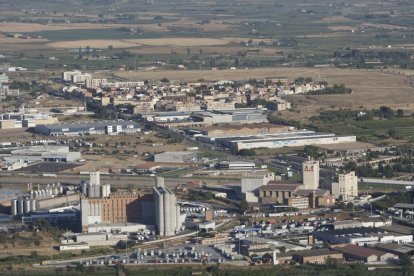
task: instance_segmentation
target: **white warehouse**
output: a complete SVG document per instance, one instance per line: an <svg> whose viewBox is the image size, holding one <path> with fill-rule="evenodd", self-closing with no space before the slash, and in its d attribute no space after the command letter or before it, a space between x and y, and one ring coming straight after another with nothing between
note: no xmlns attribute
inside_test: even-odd
<svg viewBox="0 0 414 276"><path fill-rule="evenodd" d="M356 136L336 136L335 134L325 133L317 133L313 131L305 131L301 131L279 132L263 134L242 136L222 137L218 137L214 139L216 143L229 148L235 151L239 151L243 149L269 148L296 147L310 145L315 145L332 144L356 142Z"/></svg>

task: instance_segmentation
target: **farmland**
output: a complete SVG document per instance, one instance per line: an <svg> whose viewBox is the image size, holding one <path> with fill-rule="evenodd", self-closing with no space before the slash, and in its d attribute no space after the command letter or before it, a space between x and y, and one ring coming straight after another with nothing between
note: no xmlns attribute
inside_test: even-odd
<svg viewBox="0 0 414 276"><path fill-rule="evenodd" d="M176 0L160 5L158 1L110 1L96 2L68 0L63 10L60 1L37 1L35 9L26 10L27 0L2 3L0 30L1 53L5 64L27 67L30 71L41 69L50 72L59 72L63 69L80 69L84 71L111 70L110 77L134 80L138 79L205 80L229 79L236 80L270 77L286 77L290 79L305 77L327 81L332 84L341 83L352 89L352 95L295 95L287 98L294 103L294 110L278 114L296 120L306 120L324 110L343 108L376 108L385 103L391 107L414 111L411 71L414 67L414 59L412 59L414 10L414 4L410 2L390 1L386 3L352 1L333 3L323 0L310 2L305 0L259 1L231 0L203 2ZM25 39L9 37L9 34L19 33L35 38ZM85 49L95 50L96 56L92 57L85 53ZM400 132L411 136L410 129L400 128ZM364 129L354 125L349 130ZM180 71L177 67L183 67L189 70ZM232 66L238 70L229 70Z"/></svg>
<svg viewBox="0 0 414 276"><path fill-rule="evenodd" d="M108 5L115 1L107 1L96 4L86 1L68 1L63 10L59 1L37 1L36 9L26 10L26 0L2 3L0 30L0 40L6 44L3 51L12 57L19 54L20 49L30 56L30 48L44 50L47 58L47 49L53 49L50 54L63 59L69 55L67 49L90 46L103 50L102 54L106 54L105 49L110 45L128 50L138 56L137 64L147 65L148 61L157 62L159 52L177 52L184 52L186 47L204 47L192 49L190 56L163 56L163 61L174 66L173 60L180 59L191 68L190 58L194 68L209 66L211 59L215 60L216 67L231 67L236 57L239 65L246 67L267 67L280 66L285 63L291 66L309 66L334 62L352 67L371 67L366 61L374 60L377 53L382 55L399 52L408 54L414 42L412 28L414 4L408 2L388 1L385 8L381 3L369 2L363 4L355 0L344 3L333 3L323 0L310 3L302 0L286 1L245 1L195 2L184 0L177 0L159 5L157 1L143 3L130 1L119 2L114 8ZM9 33L20 33L30 36L41 36L42 40L24 40L4 37ZM382 62L384 67L395 61L387 59ZM213 52L203 48L208 46L217 46ZM411 68L411 61L407 60L404 65ZM147 59L140 59L139 55L145 55ZM357 58L353 49L358 49ZM41 67L43 63L37 63L36 67ZM146 45L162 47L142 47ZM229 44L225 41L238 41ZM12 64L19 61L11 59Z"/></svg>

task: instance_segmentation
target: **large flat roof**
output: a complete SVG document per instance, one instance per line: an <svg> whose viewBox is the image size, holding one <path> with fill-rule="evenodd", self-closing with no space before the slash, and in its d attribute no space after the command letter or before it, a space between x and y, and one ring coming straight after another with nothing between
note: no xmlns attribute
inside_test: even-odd
<svg viewBox="0 0 414 276"><path fill-rule="evenodd" d="M130 125L139 126L139 124L133 121L115 120L107 120L103 121L90 121L80 122L62 123L46 125L41 125L51 130L59 130L59 131L63 128L76 128L95 127L95 128L104 127L110 125L120 125L125 126Z"/></svg>
<svg viewBox="0 0 414 276"><path fill-rule="evenodd" d="M377 256L381 256L388 253L386 253L386 252L371 248L358 246L357 245L349 244L350 245L334 247L334 250L336 250L343 253L366 258L374 255Z"/></svg>
<svg viewBox="0 0 414 276"><path fill-rule="evenodd" d="M328 249L329 248L323 248L321 249L304 250L302 251L296 252L292 255L304 256L302 257L322 256L334 254L340 254L341 252L336 251Z"/></svg>
<svg viewBox="0 0 414 276"><path fill-rule="evenodd" d="M185 156L191 154L197 154L197 151L172 151L168 152L164 152L156 154L157 156L170 155L176 155Z"/></svg>
<svg viewBox="0 0 414 276"><path fill-rule="evenodd" d="M303 185L299 182L278 182L270 181L267 185L261 186L259 189L262 191L293 191L297 189L300 185Z"/></svg>

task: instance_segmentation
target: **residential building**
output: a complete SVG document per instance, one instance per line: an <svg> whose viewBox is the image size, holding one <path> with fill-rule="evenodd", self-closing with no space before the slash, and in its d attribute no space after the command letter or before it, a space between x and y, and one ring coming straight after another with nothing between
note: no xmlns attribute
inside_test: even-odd
<svg viewBox="0 0 414 276"><path fill-rule="evenodd" d="M332 183L332 189L331 189L333 196L334 194L337 199L340 199L344 201L348 201L352 200L356 197L358 196L358 181L357 176L356 176L354 171L347 173L338 175L338 182L336 182Z"/></svg>

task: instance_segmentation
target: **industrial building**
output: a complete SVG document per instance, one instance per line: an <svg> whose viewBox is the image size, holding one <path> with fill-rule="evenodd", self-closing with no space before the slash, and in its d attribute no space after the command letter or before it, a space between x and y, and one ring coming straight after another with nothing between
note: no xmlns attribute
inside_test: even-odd
<svg viewBox="0 0 414 276"><path fill-rule="evenodd" d="M332 249L342 253L347 261L360 261L366 264L383 264L394 261L398 259L398 255L387 252L373 248L370 248L351 244L343 246L337 246Z"/></svg>
<svg viewBox="0 0 414 276"><path fill-rule="evenodd" d="M161 123L165 123L181 121L189 119L192 113L191 111L168 111L166 112L145 113L139 114L139 116L138 117L146 121L150 122Z"/></svg>
<svg viewBox="0 0 414 276"><path fill-rule="evenodd" d="M164 178L157 178L157 186L153 188L154 201L155 209L155 224L157 228L158 234L161 236L170 236L174 235L181 229L182 223L180 210L180 206L177 203L176 197L168 188L164 186Z"/></svg>
<svg viewBox="0 0 414 276"><path fill-rule="evenodd" d="M154 157L154 162L165 163L191 163L197 161L197 156L198 152L194 151L179 151L175 152L164 152L159 154L155 154Z"/></svg>
<svg viewBox="0 0 414 276"><path fill-rule="evenodd" d="M319 172L320 174L319 167L319 161L315 160L307 160L303 163L302 172L304 189L315 190L318 188L319 184Z"/></svg>
<svg viewBox="0 0 414 276"><path fill-rule="evenodd" d="M254 172L244 175L241 180L240 187L241 191L240 191L243 196L244 194L244 199L249 202L259 202L258 191L258 190L261 186L265 185L270 181L276 180L275 179L275 174L272 172L265 171L267 172Z"/></svg>
<svg viewBox="0 0 414 276"><path fill-rule="evenodd" d="M294 193L298 191L298 190L302 183L296 182L278 182L270 181L265 185L260 187L259 190L260 198L262 203L284 204L286 200L294 196Z"/></svg>
<svg viewBox="0 0 414 276"><path fill-rule="evenodd" d="M262 109L250 108L239 108L241 109L221 110L204 111L196 112L192 113L191 118L195 125L208 126L220 124L249 124L268 123L267 116Z"/></svg>
<svg viewBox="0 0 414 276"><path fill-rule="evenodd" d="M223 161L219 163L219 167L220 169L233 170L239 170L254 169L256 166L254 162L236 161Z"/></svg>
<svg viewBox="0 0 414 276"><path fill-rule="evenodd" d="M83 196L80 201L82 231L87 233L92 225L96 225L104 223L108 223L112 224L117 223L124 223L137 221L140 215L140 207L139 203L140 195L133 193L111 193L111 188L110 184L105 184L101 185L100 178L100 171L90 172L90 180L81 183L81 187Z"/></svg>
<svg viewBox="0 0 414 276"><path fill-rule="evenodd" d="M28 214L22 215L22 224L34 224L40 220L45 220L52 224L69 229L73 231L79 231L79 211L71 210L70 211L56 212L35 212Z"/></svg>
<svg viewBox="0 0 414 276"><path fill-rule="evenodd" d="M312 264L325 264L327 259L335 259L339 261L343 261L343 254L340 252L332 250L325 248L321 249L306 250L295 253L292 257L292 259L302 265L307 263Z"/></svg>
<svg viewBox="0 0 414 276"><path fill-rule="evenodd" d="M251 135L252 133L259 134L263 134L279 132L284 132L296 129L294 127L277 125L268 123L261 123L259 124L237 125L222 125L207 127L189 127L182 130L188 135L194 136L194 137L202 135L212 137L228 136L245 135Z"/></svg>
<svg viewBox="0 0 414 276"><path fill-rule="evenodd" d="M413 234L407 235L396 233L388 232L380 228L368 227L358 227L354 228L341 229L330 231L320 231L314 232L314 237L319 240L327 242L331 244L352 244L361 245L381 243L409 243L413 241Z"/></svg>
<svg viewBox="0 0 414 276"><path fill-rule="evenodd" d="M35 127L38 125L45 125L54 124L58 123L58 118L50 116L46 114L40 113L32 113L18 112L16 113L8 113L0 115L0 129L5 129L26 128L30 128Z"/></svg>
<svg viewBox="0 0 414 276"><path fill-rule="evenodd" d="M15 149L11 149L4 151L3 158L4 162L8 164L13 163L29 163L42 161L49 162L78 162L81 158L81 152L70 152L69 146L33 146L29 147Z"/></svg>
<svg viewBox="0 0 414 276"><path fill-rule="evenodd" d="M105 198L85 198L81 199L82 227L83 232L88 232L91 227L102 224L111 224L133 222L137 222L140 215L140 205L139 203L140 195L132 193L114 193Z"/></svg>
<svg viewBox="0 0 414 276"><path fill-rule="evenodd" d="M267 148L297 147L300 146L311 145L330 144L343 143L356 142L356 136L336 136L335 134L323 133L317 133L313 131L303 130L294 130L290 131L286 131L260 134L236 135L220 136L215 137L207 136L198 136L197 139L203 142L216 144L230 149L236 152L244 149Z"/></svg>
<svg viewBox="0 0 414 276"><path fill-rule="evenodd" d="M77 135L100 134L110 134L131 133L140 132L141 130L140 126L136 123L132 121L114 120L110 121L94 121L71 123L64 123L48 125L40 125L36 126L35 131L42 134L50 136L71 135Z"/></svg>
<svg viewBox="0 0 414 276"><path fill-rule="evenodd" d="M77 204L79 201L79 195L72 192L70 187L64 187L59 183L53 184L42 187L43 188L32 189L30 184L28 185L30 190L29 192L18 197L11 199L11 215L15 216L28 214L32 212L38 211L44 211L54 207L63 206L72 206L72 204Z"/></svg>

